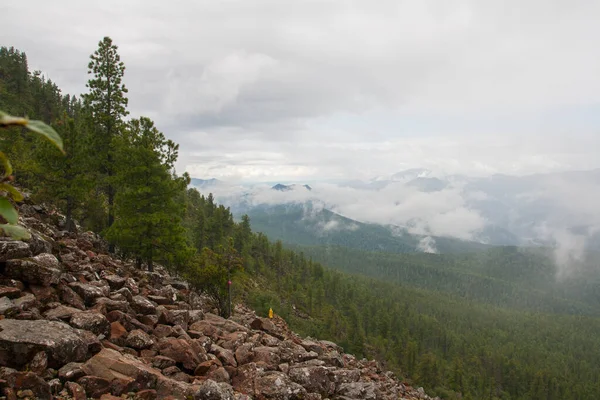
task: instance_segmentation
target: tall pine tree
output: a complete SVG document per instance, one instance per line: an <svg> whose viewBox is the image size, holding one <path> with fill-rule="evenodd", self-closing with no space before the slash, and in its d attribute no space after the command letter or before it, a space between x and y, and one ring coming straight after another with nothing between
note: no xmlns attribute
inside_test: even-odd
<svg viewBox="0 0 600 400"><path fill-rule="evenodd" d="M90 57L87 73L93 76L88 82L89 93L83 95L84 103L91 115L91 123L93 128L94 146L98 159L100 176L99 181L100 185L106 193L108 206L108 215L107 226L111 227L114 221L114 203L116 192L113 179L115 173L113 140L119 136L123 126L123 120L128 114L127 108L128 100L126 95L128 91L122 81L124 76L125 66L117 52L118 48L108 36L99 42L98 48ZM111 251L115 247L111 245Z"/></svg>

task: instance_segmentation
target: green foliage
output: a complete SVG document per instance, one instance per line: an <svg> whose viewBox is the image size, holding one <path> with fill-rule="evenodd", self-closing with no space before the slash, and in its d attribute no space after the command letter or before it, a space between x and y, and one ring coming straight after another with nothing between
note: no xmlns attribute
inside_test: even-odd
<svg viewBox="0 0 600 400"><path fill-rule="evenodd" d="M84 105L88 113L91 130L92 146L95 154L97 187L107 195L108 214L107 227L111 226L114 221L114 206L116 190L113 184L113 176L115 175L114 148L115 139L121 135L123 126L123 120L129 113L127 109L128 100L125 95L128 91L122 81L124 76L125 66L118 53L118 48L108 36L98 43L98 48L90 57L90 61L88 65L88 74L92 75L86 86L89 88L89 93L83 95Z"/></svg>
<svg viewBox="0 0 600 400"><path fill-rule="evenodd" d="M183 204L176 201L178 195L183 193L189 181L188 177L175 177L171 171L177 158L178 146L166 139L149 118L143 118L130 121L122 137L115 140L116 160L116 174L113 182L119 189L116 199L116 221L106 232L106 237L114 242L123 252L147 263L148 269L152 271L153 262L157 261L175 267L183 265L191 255L191 251L187 245L184 228L182 224Z"/></svg>
<svg viewBox="0 0 600 400"><path fill-rule="evenodd" d="M16 117L10 115L4 112L0 111L0 128L6 128L14 126L20 126L38 134L45 138L61 150L63 152L63 144L59 135L50 127L40 121L33 121L26 118ZM26 230L18 225L18 213L7 197L0 197L0 216L6 220L7 224L0 224L0 229L9 236L15 239L29 239L30 235ZM2 178L3 182L0 183L0 189L15 201L22 201L22 196L13 186L8 183L12 178L12 166L9 160L3 152L0 152L0 161L4 169Z"/></svg>

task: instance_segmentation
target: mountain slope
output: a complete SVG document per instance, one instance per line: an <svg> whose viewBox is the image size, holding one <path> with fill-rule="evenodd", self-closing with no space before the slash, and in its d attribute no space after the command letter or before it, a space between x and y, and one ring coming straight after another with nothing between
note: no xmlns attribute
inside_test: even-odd
<svg viewBox="0 0 600 400"><path fill-rule="evenodd" d="M376 224L369 224L356 221L310 203L298 204L291 204L253 207L245 211L250 218L253 230L264 233L271 238L295 245L335 245L369 251L380 251L394 253L408 253L425 251L422 241L427 237L410 234L403 229L395 227L388 227ZM436 250L443 253L453 253L469 251L477 251L489 248L487 245L450 238L434 237L432 239Z"/></svg>

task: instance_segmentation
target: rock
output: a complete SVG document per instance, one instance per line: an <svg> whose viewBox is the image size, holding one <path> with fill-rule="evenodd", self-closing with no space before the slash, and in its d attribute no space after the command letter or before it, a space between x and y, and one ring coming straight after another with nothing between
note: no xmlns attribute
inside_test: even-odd
<svg viewBox="0 0 600 400"><path fill-rule="evenodd" d="M225 365L230 365L235 367L237 366L237 362L233 353L231 350L225 349L217 345L213 344L210 351L219 358L220 361Z"/></svg>
<svg viewBox="0 0 600 400"><path fill-rule="evenodd" d="M157 398L157 394L156 390L152 389L147 389L139 391L135 395L134 400L156 400Z"/></svg>
<svg viewBox="0 0 600 400"><path fill-rule="evenodd" d="M127 288L122 288L114 292L115 295L120 295L126 298L128 302L131 302L133 298L133 295L131 291Z"/></svg>
<svg viewBox="0 0 600 400"><path fill-rule="evenodd" d="M122 343L124 344L128 334L128 332L123 326L120 322L116 321L110 324L110 335L109 337L112 342L116 344Z"/></svg>
<svg viewBox="0 0 600 400"><path fill-rule="evenodd" d="M161 375L160 371L149 366L132 356L120 353L114 350L105 348L89 360L82 366L82 370L88 375L95 376L102 378L109 382L126 377L133 379L136 382L138 389L146 389L155 387L157 381Z"/></svg>
<svg viewBox="0 0 600 400"><path fill-rule="evenodd" d="M247 393L266 399L289 400L298 400L306 398L307 391L300 385L291 381L289 377L283 373L278 371L269 371L271 372L266 372L255 379L254 393Z"/></svg>
<svg viewBox="0 0 600 400"><path fill-rule="evenodd" d="M142 296L138 295L133 297L131 304L132 308L139 314L154 314L156 311L156 306L150 301Z"/></svg>
<svg viewBox="0 0 600 400"><path fill-rule="evenodd" d="M0 321L0 365L20 367L28 363L37 352L44 351L48 354L48 365L52 367L59 367L71 361L83 361L87 355L88 347L82 332L74 329L68 325L60 322L40 320L32 321L24 321L5 319Z"/></svg>
<svg viewBox="0 0 600 400"><path fill-rule="evenodd" d="M80 385L78 383L72 382L66 382L64 386L70 396L75 400L87 400L87 397L85 389Z"/></svg>
<svg viewBox="0 0 600 400"><path fill-rule="evenodd" d="M195 332L199 332L204 335L213 339L218 339L222 335L223 331L212 324L209 321L203 320L195 322L187 329Z"/></svg>
<svg viewBox="0 0 600 400"><path fill-rule="evenodd" d="M235 332L229 333L224 335L219 345L224 348L234 351L246 341L248 337L248 332Z"/></svg>
<svg viewBox="0 0 600 400"><path fill-rule="evenodd" d="M14 287L0 286L0 297L6 297L10 299L18 298L20 296L21 292L20 288Z"/></svg>
<svg viewBox="0 0 600 400"><path fill-rule="evenodd" d="M94 304L94 299L105 296L103 290L99 287L90 284L86 284L79 282L74 282L69 284L69 287L73 289L83 300L86 305L90 306Z"/></svg>
<svg viewBox="0 0 600 400"><path fill-rule="evenodd" d="M20 391L24 392L29 391L29 397L44 400L50 400L52 397L49 384L44 379L32 372L22 372L7 368L0 368L0 378L6 382L6 386L13 389L18 393Z"/></svg>
<svg viewBox="0 0 600 400"><path fill-rule="evenodd" d="M91 332L97 335L103 335L107 338L111 332L111 327L109 322L105 316L97 312L91 311L84 311L73 314L70 321L70 325L74 327L79 329L83 329Z"/></svg>
<svg viewBox="0 0 600 400"><path fill-rule="evenodd" d="M227 332L237 332L235 331L249 332L249 329L231 320L225 319L217 315L210 313L206 313L204 317L207 322L214 326L222 329ZM192 330L197 330L196 328Z"/></svg>
<svg viewBox="0 0 600 400"><path fill-rule="evenodd" d="M172 327L167 325L159 324L154 329L153 334L158 338L173 336L175 335L175 331Z"/></svg>
<svg viewBox="0 0 600 400"><path fill-rule="evenodd" d="M312 366L314 367L290 368L288 374L291 380L301 385L309 392L318 393L327 398L332 396L336 388L336 384L332 381L330 371L324 367Z"/></svg>
<svg viewBox="0 0 600 400"><path fill-rule="evenodd" d="M120 301L111 299L106 297L100 297L95 299L95 307L99 306L105 308L107 312L117 310L121 311L125 313L130 313L133 311L129 305L128 301L124 300Z"/></svg>
<svg viewBox="0 0 600 400"><path fill-rule="evenodd" d="M60 271L61 267L57 257L50 253L41 253L32 258L32 261L43 267L51 269L59 269Z"/></svg>
<svg viewBox="0 0 600 400"><path fill-rule="evenodd" d="M170 367L175 366L176 362L176 361L168 357L162 356L159 355L152 358L152 366L159 369L164 369Z"/></svg>
<svg viewBox="0 0 600 400"><path fill-rule="evenodd" d="M204 355L204 350L200 345L180 339L172 338L165 338L158 342L158 350L160 355L168 357L183 365L184 368L193 372L199 363L206 360L206 358L202 359L201 360L200 355Z"/></svg>
<svg viewBox="0 0 600 400"><path fill-rule="evenodd" d="M213 380L217 382L224 382L229 383L230 381L230 376L229 374L224 367L219 367L209 372L208 371L207 378Z"/></svg>
<svg viewBox="0 0 600 400"><path fill-rule="evenodd" d="M222 366L222 363L217 359L210 359L199 364L196 368L194 372L195 377L196 376L202 376L206 375L211 371L216 369Z"/></svg>
<svg viewBox="0 0 600 400"><path fill-rule="evenodd" d="M125 341L125 344L128 346L138 350L145 349L151 347L155 343L153 339L146 333L141 330L137 329L130 332Z"/></svg>
<svg viewBox="0 0 600 400"><path fill-rule="evenodd" d="M59 294L61 301L73 307L81 310L85 310L85 304L82 298L72 289L65 284L59 286L57 290Z"/></svg>
<svg viewBox="0 0 600 400"><path fill-rule="evenodd" d="M169 298L163 297L164 296L149 295L148 298L149 300L154 302L159 305L169 305L173 303L173 300Z"/></svg>
<svg viewBox="0 0 600 400"><path fill-rule="evenodd" d="M48 359L47 355L45 351L41 351L36 353L29 364L28 370L40 376L43 376L48 366Z"/></svg>
<svg viewBox="0 0 600 400"><path fill-rule="evenodd" d="M273 347L260 346L254 348L253 351L254 354L251 361L256 363L263 362L268 366L268 369L273 370L277 369L278 364L280 364L281 360L279 353L279 348Z"/></svg>
<svg viewBox="0 0 600 400"><path fill-rule="evenodd" d="M255 345L252 343L245 343L238 347L235 351L235 357L238 365L242 365L251 362L254 355L253 349Z"/></svg>
<svg viewBox="0 0 600 400"><path fill-rule="evenodd" d="M266 318L256 318L250 325L252 329L261 330L268 333L273 336L281 340L284 340L284 335L280 331L273 323L272 321Z"/></svg>
<svg viewBox="0 0 600 400"><path fill-rule="evenodd" d="M82 363L70 362L62 367L58 370L58 374L59 378L63 381L75 381L84 376L85 376L85 372L82 369Z"/></svg>
<svg viewBox="0 0 600 400"><path fill-rule="evenodd" d="M234 400L233 391L231 386L222 383L220 384L210 379L208 379L201 384L199 389L194 393L193 398L195 400Z"/></svg>
<svg viewBox="0 0 600 400"><path fill-rule="evenodd" d="M376 387L373 382L354 382L350 383L342 383L337 391L338 394L347 398L354 399L376 400L378 398L377 394L378 392Z"/></svg>
<svg viewBox="0 0 600 400"><path fill-rule="evenodd" d="M0 262L4 262L11 259L20 259L32 256L29 244L25 242L21 241L7 240L5 238L1 238L4 240L0 240Z"/></svg>
<svg viewBox="0 0 600 400"><path fill-rule="evenodd" d="M0 314L8 314L16 312L17 307L15 305L13 301L7 297L3 297L1 298L0 299Z"/></svg>
<svg viewBox="0 0 600 400"><path fill-rule="evenodd" d="M86 375L78 380L77 382L85 391L88 397L97 398L104 394L110 393L111 389L111 382L104 378L97 376L90 375Z"/></svg>
<svg viewBox="0 0 600 400"><path fill-rule="evenodd" d="M32 284L46 286L54 285L58 284L61 274L61 270L57 268L47 267L37 263L31 259L17 259L6 261L5 271L4 272L7 277Z"/></svg>
<svg viewBox="0 0 600 400"><path fill-rule="evenodd" d="M38 303L36 298L33 294L29 293L25 293L25 294L18 298L14 300L13 299L13 304L18 308L22 310L30 310L30 309L35 307Z"/></svg>
<svg viewBox="0 0 600 400"><path fill-rule="evenodd" d="M63 386L62 382L58 379L54 378L47 382L50 388L51 393L55 398L58 394L62 390Z"/></svg>

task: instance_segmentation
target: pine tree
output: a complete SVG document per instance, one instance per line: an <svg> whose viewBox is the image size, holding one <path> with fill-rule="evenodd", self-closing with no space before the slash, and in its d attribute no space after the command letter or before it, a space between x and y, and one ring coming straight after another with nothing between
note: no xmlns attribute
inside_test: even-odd
<svg viewBox="0 0 600 400"><path fill-rule="evenodd" d="M115 142L117 171L115 178L120 188L115 201L116 211L115 223L107 230L107 237L119 246L122 251L136 258L139 262L146 261L149 270L153 271L153 262L159 261L169 266L180 266L190 255L190 249L187 244L185 229L182 223L183 203L176 201L178 195L184 191L190 181L187 175L180 177L173 176L173 167L178 155L178 145L166 139L149 118L143 118L130 121L122 137Z"/></svg>
<svg viewBox="0 0 600 400"><path fill-rule="evenodd" d="M112 41L110 37L105 37L99 43L98 48L90 57L87 73L93 75L86 85L89 89L89 93L83 95L84 103L91 115L91 123L93 127L94 147L98 160L98 168L100 172L100 185L106 193L108 205L108 217L107 226L110 228L114 221L114 201L116 192L112 177L115 173L113 141L120 135L123 125L123 118L128 115L127 106L128 100L125 95L128 91L122 81L124 76L125 66L117 52L118 48ZM110 249L114 251L112 244Z"/></svg>

